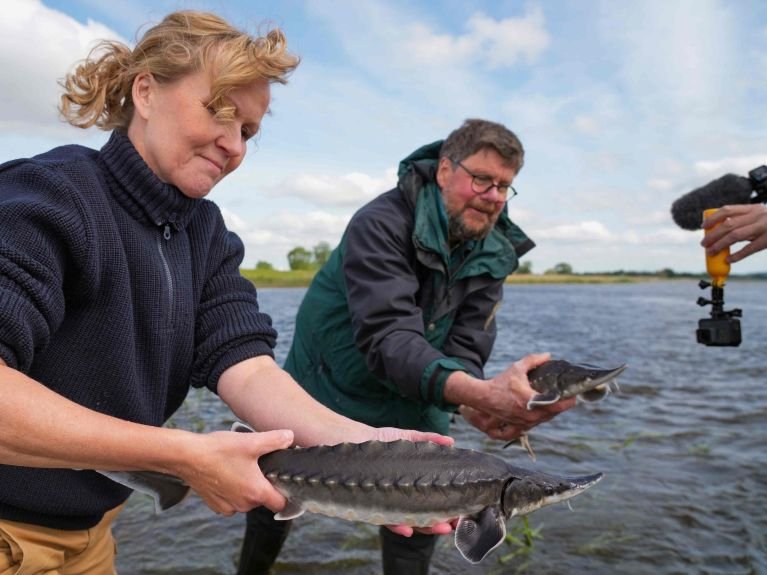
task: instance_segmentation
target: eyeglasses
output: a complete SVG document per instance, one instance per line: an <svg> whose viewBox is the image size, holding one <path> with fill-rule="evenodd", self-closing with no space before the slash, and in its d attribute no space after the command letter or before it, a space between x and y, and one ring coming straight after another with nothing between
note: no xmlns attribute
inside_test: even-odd
<svg viewBox="0 0 767 575"><path fill-rule="evenodd" d="M517 191L513 188L511 184L501 183L496 184L491 176L486 175L476 174L467 169L460 161L454 160L450 160L455 164L461 167L472 179L471 186L474 193L478 195L482 195L490 191L493 187L497 188L499 194L506 197L507 202L517 195Z"/></svg>

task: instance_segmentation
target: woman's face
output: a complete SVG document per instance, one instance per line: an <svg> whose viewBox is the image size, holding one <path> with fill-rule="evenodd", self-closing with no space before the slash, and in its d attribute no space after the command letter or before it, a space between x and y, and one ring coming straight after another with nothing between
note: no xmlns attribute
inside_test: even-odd
<svg viewBox="0 0 767 575"><path fill-rule="evenodd" d="M177 187L189 198L205 197L217 183L240 165L246 152L247 140L258 133L262 118L268 110L270 99L269 81L263 80L232 90L227 98L236 109L234 120L226 123L216 120L207 105L210 100L210 83L206 74L198 71L169 84L160 84L148 73L139 74L134 81L133 92L135 112L128 130L128 136L144 160L160 179Z"/></svg>

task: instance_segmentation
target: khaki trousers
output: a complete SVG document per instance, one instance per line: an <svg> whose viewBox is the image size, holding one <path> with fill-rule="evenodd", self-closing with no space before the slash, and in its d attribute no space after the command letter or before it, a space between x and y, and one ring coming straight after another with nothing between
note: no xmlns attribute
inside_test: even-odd
<svg viewBox="0 0 767 575"><path fill-rule="evenodd" d="M12 521L0 520L0 575L116 575L114 561L116 550L111 530L111 524L124 505L121 505L105 514L101 522L89 529L72 531L56 529Z"/></svg>

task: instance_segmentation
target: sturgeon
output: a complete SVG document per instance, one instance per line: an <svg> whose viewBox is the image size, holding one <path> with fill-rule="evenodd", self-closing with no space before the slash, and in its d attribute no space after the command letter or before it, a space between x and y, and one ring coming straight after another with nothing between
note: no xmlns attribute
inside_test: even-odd
<svg viewBox="0 0 767 575"><path fill-rule="evenodd" d="M602 400L610 391L617 391L617 383L616 378L627 368L626 364L613 368L603 368L588 364L576 364L563 360L551 360L527 372L527 376L531 386L538 393L529 400L527 406L528 411L538 406L552 404L560 400L575 396L590 402Z"/></svg>
<svg viewBox="0 0 767 575"><path fill-rule="evenodd" d="M603 368L588 364L576 364L563 360L551 360L529 371L527 376L531 386L538 393L530 398L527 404L527 409L532 411L535 407L553 404L560 400L576 396L580 399L590 402L600 401L610 393L618 390L617 378L627 367L626 363L614 368ZM534 462L536 457L529 440L528 433L522 433L519 438L520 443ZM507 447L514 441L508 443L503 447Z"/></svg>
<svg viewBox="0 0 767 575"><path fill-rule="evenodd" d="M391 442L342 443L334 446L298 447L275 451L259 458L259 466L266 477L287 500L287 506L274 517L283 520L296 518L307 511L344 519L380 525L402 525L425 527L459 518L454 537L455 544L462 556L471 563L477 563L504 541L506 534L506 521L511 517L529 514L545 506L572 498L599 482L604 474L599 473L576 477L561 477L515 466L493 455L473 450L438 445L433 443L399 440ZM101 472L113 480L153 496L158 510L164 510L183 500L190 488L178 478L154 472ZM244 430L242 424L235 424L235 430Z"/></svg>

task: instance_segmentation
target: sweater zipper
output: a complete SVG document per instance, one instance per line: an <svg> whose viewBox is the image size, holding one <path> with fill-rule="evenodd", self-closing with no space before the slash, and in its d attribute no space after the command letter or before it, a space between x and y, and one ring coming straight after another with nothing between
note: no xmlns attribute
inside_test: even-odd
<svg viewBox="0 0 767 575"><path fill-rule="evenodd" d="M167 282L169 302L169 313L172 315L174 292L174 287L172 274L163 246L163 242L168 242L171 238L171 224L167 222L163 224L162 238L158 237L157 240L157 245L165 276Z"/></svg>

